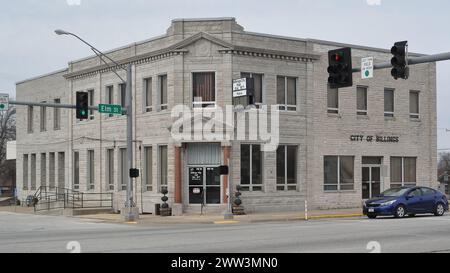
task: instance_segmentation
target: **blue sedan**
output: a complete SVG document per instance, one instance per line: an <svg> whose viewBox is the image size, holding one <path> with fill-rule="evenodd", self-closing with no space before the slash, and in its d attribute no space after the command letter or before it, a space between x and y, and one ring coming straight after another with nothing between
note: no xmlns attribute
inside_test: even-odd
<svg viewBox="0 0 450 273"><path fill-rule="evenodd" d="M408 215L412 217L418 214L425 214L430 213L439 216L443 216L445 212L449 210L449 204L447 198L443 193L427 187L403 187L401 188L389 189L381 194L376 198L364 202L363 207L363 214L373 219L379 216L394 216L397 218L402 218Z"/></svg>

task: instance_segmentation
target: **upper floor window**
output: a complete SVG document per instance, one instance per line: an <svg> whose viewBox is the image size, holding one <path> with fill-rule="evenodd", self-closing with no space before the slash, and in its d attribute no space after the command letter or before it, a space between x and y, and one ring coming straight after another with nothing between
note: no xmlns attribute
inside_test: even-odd
<svg viewBox="0 0 450 273"><path fill-rule="evenodd" d="M167 78L167 74L158 76L158 88L159 93L158 98L159 108L160 110L164 110L168 109L168 97Z"/></svg>
<svg viewBox="0 0 450 273"><path fill-rule="evenodd" d="M328 85L327 92L327 112L333 114L338 114L339 112L339 96L338 89L331 89Z"/></svg>
<svg viewBox="0 0 450 273"><path fill-rule="evenodd" d="M357 89L357 115L361 115L363 116L367 115L368 111L367 94L367 87L362 87L358 86Z"/></svg>
<svg viewBox="0 0 450 273"><path fill-rule="evenodd" d="M199 73L193 73L193 107L202 107L215 106L215 96L216 98L215 89L215 72L201 72Z"/></svg>
<svg viewBox="0 0 450 273"><path fill-rule="evenodd" d="M110 85L112 86L106 86L105 103L108 104L114 104L114 86ZM111 117L114 115L110 114L107 116Z"/></svg>
<svg viewBox="0 0 450 273"><path fill-rule="evenodd" d="M33 106L28 106L27 121L27 132L29 133L33 133L33 119L34 115L33 110L34 110Z"/></svg>
<svg viewBox="0 0 450 273"><path fill-rule="evenodd" d="M61 109L55 107L53 111L54 117L53 115L54 130L60 130L61 128ZM57 98L59 99L54 99L54 103L56 104L60 104L61 103L61 99Z"/></svg>
<svg viewBox="0 0 450 273"><path fill-rule="evenodd" d="M416 119L420 118L419 105L419 91L410 91L409 98L410 96L410 118L412 118Z"/></svg>
<svg viewBox="0 0 450 273"><path fill-rule="evenodd" d="M297 102L296 104L297 96L297 86L296 88L297 83L297 79L293 77L277 76L277 103L280 110L295 111L297 110Z"/></svg>
<svg viewBox="0 0 450 273"><path fill-rule="evenodd" d="M143 94L144 108L144 112L151 112L153 108L152 105L152 78L146 78L148 79L144 79L144 90Z"/></svg>
<svg viewBox="0 0 450 273"><path fill-rule="evenodd" d="M254 80L254 99L255 105L261 105L263 102L263 74L251 73L244 72L240 74L242 78L253 78Z"/></svg>
<svg viewBox="0 0 450 273"><path fill-rule="evenodd" d="M387 117L394 117L394 90L392 89L385 89L384 92L384 116Z"/></svg>
<svg viewBox="0 0 450 273"><path fill-rule="evenodd" d="M41 106L40 109L40 131L43 132L47 130L47 125L46 108L45 106ZM41 102L44 103L46 103L46 101Z"/></svg>
<svg viewBox="0 0 450 273"><path fill-rule="evenodd" d="M92 107L93 105L94 107L94 90L89 90L87 91L88 93L88 105ZM94 112L93 110L89 110L89 119L92 120L94 119Z"/></svg>
<svg viewBox="0 0 450 273"><path fill-rule="evenodd" d="M120 94L119 92L120 98L120 105L123 107L121 108L125 108L126 104L126 84L122 83L120 84L119 85L119 90Z"/></svg>

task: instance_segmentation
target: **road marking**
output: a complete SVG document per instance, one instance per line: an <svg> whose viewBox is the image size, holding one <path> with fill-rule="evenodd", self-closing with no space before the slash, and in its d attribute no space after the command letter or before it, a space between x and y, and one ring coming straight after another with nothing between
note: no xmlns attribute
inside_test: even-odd
<svg viewBox="0 0 450 273"><path fill-rule="evenodd" d="M233 220L229 220L227 221L215 221L214 224L236 224L241 222L239 221Z"/></svg>
<svg viewBox="0 0 450 273"><path fill-rule="evenodd" d="M132 222L124 222L127 224L138 224L138 223L134 221Z"/></svg>

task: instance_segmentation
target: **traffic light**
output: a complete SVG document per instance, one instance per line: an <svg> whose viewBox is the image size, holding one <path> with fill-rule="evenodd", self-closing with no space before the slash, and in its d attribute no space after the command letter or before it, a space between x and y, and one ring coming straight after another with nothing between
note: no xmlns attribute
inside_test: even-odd
<svg viewBox="0 0 450 273"><path fill-rule="evenodd" d="M327 70L329 74L328 82L330 86L330 88L334 89L338 88L349 87L353 85L352 68L351 48L340 48L342 49L332 50L328 52L329 66Z"/></svg>
<svg viewBox="0 0 450 273"><path fill-rule="evenodd" d="M88 119L88 93L86 92L77 92L76 95L76 118L81 120Z"/></svg>
<svg viewBox="0 0 450 273"><path fill-rule="evenodd" d="M405 80L409 78L408 55L408 43L407 41L403 41L401 42L396 42L394 46L392 47L391 52L393 54L393 58L391 59L391 63L393 67L391 71L391 74L394 78L396 80L399 78L405 79Z"/></svg>

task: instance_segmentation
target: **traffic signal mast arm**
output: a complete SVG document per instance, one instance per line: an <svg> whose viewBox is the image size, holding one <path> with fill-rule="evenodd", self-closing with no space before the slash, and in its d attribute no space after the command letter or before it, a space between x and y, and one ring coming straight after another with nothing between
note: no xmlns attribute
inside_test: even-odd
<svg viewBox="0 0 450 273"><path fill-rule="evenodd" d="M420 57L412 57L408 58L408 65L414 65L419 64L436 62L441 61L450 60L450 52L438 54L433 55L429 55ZM392 68L393 66L390 61L385 63L377 64L374 65L374 70L384 69L388 68ZM352 72L361 72L361 67L356 67L358 68L353 68Z"/></svg>

